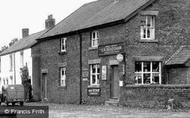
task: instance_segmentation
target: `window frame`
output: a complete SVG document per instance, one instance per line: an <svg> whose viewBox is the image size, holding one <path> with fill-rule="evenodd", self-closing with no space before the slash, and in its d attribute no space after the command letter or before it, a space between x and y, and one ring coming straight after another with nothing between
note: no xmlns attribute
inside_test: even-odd
<svg viewBox="0 0 190 118"><path fill-rule="evenodd" d="M155 15L144 15L145 19L146 20L142 20L140 21L144 23L142 24L141 25L140 30L140 34L141 40L155 40ZM149 17L151 19L150 22L151 23L148 23L148 21ZM150 34L149 35L148 37L148 30ZM148 25L149 24L150 24L150 26Z"/></svg>
<svg viewBox="0 0 190 118"><path fill-rule="evenodd" d="M66 41L67 39L68 38L64 37L60 39L60 52L66 52ZM64 46L64 50L63 48Z"/></svg>
<svg viewBox="0 0 190 118"><path fill-rule="evenodd" d="M136 61L135 63L136 65L136 62L140 62L141 64L141 71L140 72L136 72L136 69L135 72L135 82L136 80L135 84L138 85L144 85L155 84L155 82L153 80L153 74L158 74L159 76L159 83L157 84L162 84L162 78L161 80L162 76L161 78L162 74L162 70L161 66L162 68L161 64L163 64L159 61ZM150 74L150 83L148 83L148 84L144 82L144 74ZM158 62L159 63L158 65L159 69L158 72L153 71L153 62ZM150 71L144 71L144 64L145 62L149 62L150 64ZM141 77L141 83L138 83L138 77Z"/></svg>
<svg viewBox="0 0 190 118"><path fill-rule="evenodd" d="M59 85L60 87L66 87L66 67L60 67L60 69L59 69L59 76L60 76L60 79L59 79ZM62 75L62 72L64 73L64 75ZM62 83L62 81L65 81ZM64 71L64 72L63 72Z"/></svg>
<svg viewBox="0 0 190 118"><path fill-rule="evenodd" d="M100 64L99 63L96 63L88 65L90 66L90 83L89 81L90 86L99 86L100 84ZM94 75L95 77L95 83L93 83L93 79L92 81L93 77ZM93 74L93 66L95 66L95 71ZM98 66L99 68L99 74L98 71ZM99 78L98 79L98 77L99 77Z"/></svg>
<svg viewBox="0 0 190 118"><path fill-rule="evenodd" d="M97 48L99 44L99 31L95 31L91 32L91 40L90 44L92 48ZM96 34L95 35L95 36L92 35Z"/></svg>

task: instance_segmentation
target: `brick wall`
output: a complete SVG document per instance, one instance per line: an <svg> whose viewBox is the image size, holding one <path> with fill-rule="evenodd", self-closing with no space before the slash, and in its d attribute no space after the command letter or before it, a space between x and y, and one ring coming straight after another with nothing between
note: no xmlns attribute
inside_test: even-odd
<svg viewBox="0 0 190 118"><path fill-rule="evenodd" d="M183 108L190 107L190 101L189 103L190 97L190 86L188 85L148 85L135 86L133 85L129 85L125 87L122 87L121 89L120 104L126 106L138 107L157 108L167 109L168 101L170 99L174 99L174 108Z"/></svg>
<svg viewBox="0 0 190 118"><path fill-rule="evenodd" d="M34 50L38 46L40 46L40 69L47 69L48 71L47 75L48 95L48 100L49 102L62 103L79 103L79 87L80 75L79 60L80 62L79 53L79 40L78 36L74 35L73 36L67 37L67 49L66 53L62 54L58 53L60 52L60 38L49 40L42 42L34 47ZM59 82L60 78L59 69L63 63L66 63L66 87L61 87ZM34 70L34 73L40 70L38 69L39 70ZM35 57L34 60L36 59ZM41 74L40 77L41 79Z"/></svg>

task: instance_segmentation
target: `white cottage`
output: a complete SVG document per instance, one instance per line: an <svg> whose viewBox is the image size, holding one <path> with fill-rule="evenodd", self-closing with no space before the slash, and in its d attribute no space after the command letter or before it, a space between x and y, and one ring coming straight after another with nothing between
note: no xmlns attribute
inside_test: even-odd
<svg viewBox="0 0 190 118"><path fill-rule="evenodd" d="M31 81L33 80L32 77L32 60L31 51L31 47L37 43L36 39L37 39L55 25L55 18L54 20L51 14L45 22L45 30L29 35L29 29L27 28L22 29L22 39L21 39L4 51L0 54L0 91L3 85L16 84L20 84L22 83L21 78L21 70L20 70L22 67L27 65L28 66L29 74L30 79L31 77Z"/></svg>

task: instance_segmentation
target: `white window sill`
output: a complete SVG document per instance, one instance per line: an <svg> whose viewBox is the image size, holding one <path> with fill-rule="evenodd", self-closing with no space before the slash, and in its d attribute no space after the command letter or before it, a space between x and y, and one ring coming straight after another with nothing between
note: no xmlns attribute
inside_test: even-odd
<svg viewBox="0 0 190 118"><path fill-rule="evenodd" d="M99 88L101 86L99 85L89 85L88 88Z"/></svg>
<svg viewBox="0 0 190 118"><path fill-rule="evenodd" d="M94 50L98 49L98 47L89 47L89 50Z"/></svg>
<svg viewBox="0 0 190 118"><path fill-rule="evenodd" d="M159 40L151 39L140 39L140 42L144 42L147 43L145 42L150 43L157 43L158 41Z"/></svg>

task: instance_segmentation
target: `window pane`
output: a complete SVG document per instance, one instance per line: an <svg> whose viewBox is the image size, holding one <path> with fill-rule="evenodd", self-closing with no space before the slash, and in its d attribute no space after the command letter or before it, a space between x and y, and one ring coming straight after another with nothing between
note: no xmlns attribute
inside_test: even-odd
<svg viewBox="0 0 190 118"><path fill-rule="evenodd" d="M97 65L97 73L100 73L100 65Z"/></svg>
<svg viewBox="0 0 190 118"><path fill-rule="evenodd" d="M155 72L159 72L159 62L153 62L152 65L152 71Z"/></svg>
<svg viewBox="0 0 190 118"><path fill-rule="evenodd" d="M150 38L150 28L147 28L147 38Z"/></svg>
<svg viewBox="0 0 190 118"><path fill-rule="evenodd" d="M144 62L144 63L143 67L144 65L143 71L146 72L150 72L150 62Z"/></svg>
<svg viewBox="0 0 190 118"><path fill-rule="evenodd" d="M96 71L96 65L92 65L92 73L95 73Z"/></svg>
<svg viewBox="0 0 190 118"><path fill-rule="evenodd" d="M142 72L142 62L135 62L135 72Z"/></svg>
<svg viewBox="0 0 190 118"><path fill-rule="evenodd" d="M142 78L141 74L136 74L135 79L135 83L138 84L142 84Z"/></svg>
<svg viewBox="0 0 190 118"><path fill-rule="evenodd" d="M98 73L97 78L97 84L99 84L100 76Z"/></svg>
<svg viewBox="0 0 190 118"><path fill-rule="evenodd" d="M157 84L159 84L159 73L153 73L152 77L153 75L152 82L152 83Z"/></svg>
<svg viewBox="0 0 190 118"><path fill-rule="evenodd" d="M96 82L96 76L94 75L92 75L92 84L95 84Z"/></svg>
<svg viewBox="0 0 190 118"><path fill-rule="evenodd" d="M144 84L150 84L150 74L143 74L144 80Z"/></svg>

